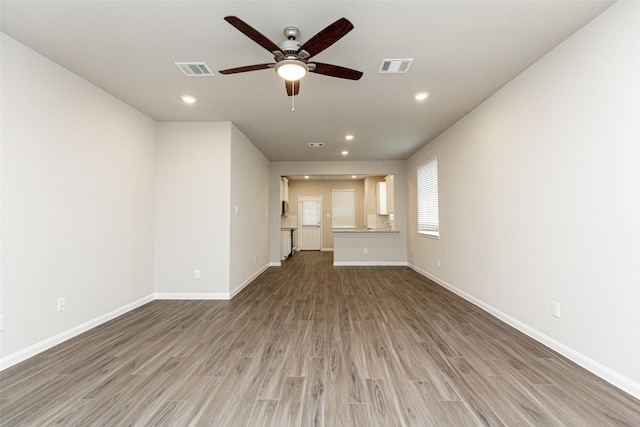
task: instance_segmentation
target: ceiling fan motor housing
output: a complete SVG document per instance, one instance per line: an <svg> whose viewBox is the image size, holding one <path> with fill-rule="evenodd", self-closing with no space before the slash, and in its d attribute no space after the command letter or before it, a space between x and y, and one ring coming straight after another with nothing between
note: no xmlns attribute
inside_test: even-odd
<svg viewBox="0 0 640 427"><path fill-rule="evenodd" d="M282 50L273 52L276 63L274 69L283 78L289 81L298 80L304 76L310 70L305 61L310 55L305 51L298 52L302 44L294 39L299 35L299 30L295 27L286 27L283 32L288 39L279 43L278 47ZM285 70L287 67L289 70Z"/></svg>
<svg viewBox="0 0 640 427"><path fill-rule="evenodd" d="M293 39L289 39L283 41L278 44L278 47L284 52L286 56L290 56L291 55L296 56L297 51L299 50L302 45L301 43Z"/></svg>

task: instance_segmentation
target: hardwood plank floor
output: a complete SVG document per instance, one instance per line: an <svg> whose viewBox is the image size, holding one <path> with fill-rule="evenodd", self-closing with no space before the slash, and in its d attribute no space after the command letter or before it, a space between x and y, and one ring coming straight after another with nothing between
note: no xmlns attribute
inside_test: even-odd
<svg viewBox="0 0 640 427"><path fill-rule="evenodd" d="M0 426L84 425L253 426L535 426L640 426L640 402L420 275L405 267L332 267L331 252L303 252L284 262L282 267L271 267L231 301L154 301L0 373Z"/></svg>

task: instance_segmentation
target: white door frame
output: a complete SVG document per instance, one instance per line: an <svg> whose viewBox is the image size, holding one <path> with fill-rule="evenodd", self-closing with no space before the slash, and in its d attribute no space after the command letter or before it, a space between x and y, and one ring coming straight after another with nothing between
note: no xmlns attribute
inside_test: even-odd
<svg viewBox="0 0 640 427"><path fill-rule="evenodd" d="M298 250L322 250L322 196L298 196L298 243L297 241ZM303 201L318 201L318 234L319 232L318 241L318 247L308 248L302 248L303 237L302 212L302 208L301 206Z"/></svg>

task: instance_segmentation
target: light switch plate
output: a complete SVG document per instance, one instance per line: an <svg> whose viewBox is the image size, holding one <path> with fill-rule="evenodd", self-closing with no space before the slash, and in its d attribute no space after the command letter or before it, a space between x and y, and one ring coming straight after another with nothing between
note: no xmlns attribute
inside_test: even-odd
<svg viewBox="0 0 640 427"><path fill-rule="evenodd" d="M560 316L560 305L558 302L552 301L552 316L559 318Z"/></svg>

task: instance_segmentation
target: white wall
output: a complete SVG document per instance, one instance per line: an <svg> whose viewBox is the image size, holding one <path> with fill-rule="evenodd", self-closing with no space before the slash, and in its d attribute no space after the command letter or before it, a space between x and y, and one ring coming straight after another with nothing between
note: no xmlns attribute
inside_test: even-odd
<svg viewBox="0 0 640 427"><path fill-rule="evenodd" d="M229 298L269 266L268 196L269 162L232 123L158 123L10 38L2 34L2 88L1 215L0 315L4 316L5 329L0 336L0 370L18 362L68 338L155 298ZM55 306L59 297L66 297L66 310L58 313ZM241 214L231 218L231 198ZM194 279L195 270L200 269L201 279Z"/></svg>
<svg viewBox="0 0 640 427"><path fill-rule="evenodd" d="M163 298L228 299L240 290L268 266L268 186L269 170L268 161L231 122L201 122L195 123L158 123L156 254L156 297ZM200 279L194 277L194 270L200 270Z"/></svg>
<svg viewBox="0 0 640 427"><path fill-rule="evenodd" d="M209 123L158 123L156 250L156 291L161 297L184 298L228 298L229 293L230 231L231 145L231 122ZM200 270L200 279L193 278L195 269Z"/></svg>
<svg viewBox="0 0 640 427"><path fill-rule="evenodd" d="M401 240L401 255L402 261L406 261L406 243L407 239L406 216L406 195L405 186L400 183L406 182L405 161L347 161L331 162L327 161L307 162L270 162L270 198L269 204L270 218L269 222L270 242L269 256L271 265L280 265L280 214L279 184L281 176L294 175L339 175L350 174L363 175L384 175L391 174L395 175L396 188L395 197L396 212L395 217L395 226L399 231L396 238Z"/></svg>
<svg viewBox="0 0 640 427"><path fill-rule="evenodd" d="M640 396L640 99L639 2L618 2L495 94L491 98L407 161L409 238L409 262L422 271L636 396ZM416 235L415 167L436 154L438 158L441 230L440 241ZM561 318L551 317L551 300L561 303Z"/></svg>
<svg viewBox="0 0 640 427"><path fill-rule="evenodd" d="M153 292L154 210L156 123L113 97L1 33L2 53L2 221L1 298L0 313L5 315L5 330L0 335L0 368L63 340L71 329L80 328L88 322L114 315L114 311L149 299ZM66 297L66 310L58 314L55 304L60 297Z"/></svg>
<svg viewBox="0 0 640 427"><path fill-rule="evenodd" d="M231 211L230 274L230 292L232 296L240 290L269 266L269 256L268 252L269 242L269 161L248 139L236 126L232 125L231 130L231 172L230 203L229 207ZM238 213L234 213L237 205Z"/></svg>

